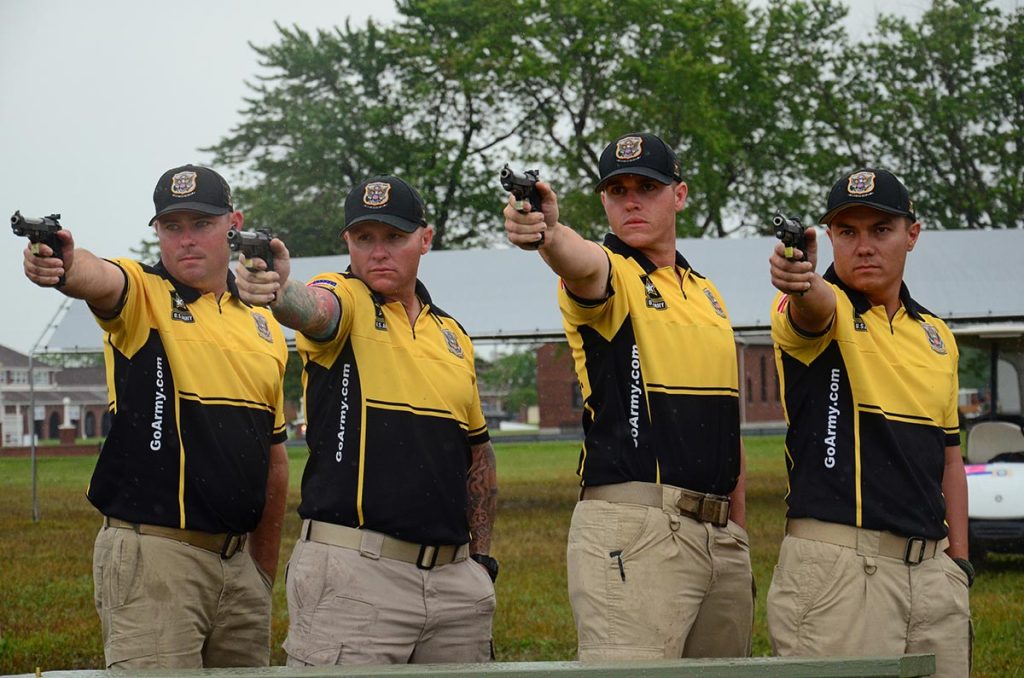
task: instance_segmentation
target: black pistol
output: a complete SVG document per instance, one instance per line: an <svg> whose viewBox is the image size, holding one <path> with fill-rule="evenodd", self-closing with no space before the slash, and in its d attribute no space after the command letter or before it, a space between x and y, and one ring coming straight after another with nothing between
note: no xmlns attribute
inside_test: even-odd
<svg viewBox="0 0 1024 678"><path fill-rule="evenodd" d="M806 247L805 228L801 223L798 217L788 217L777 211L772 220L775 231L775 235L785 246L784 256L791 261L795 260L794 253L794 247L802 252L799 261L806 261Z"/></svg>
<svg viewBox="0 0 1024 678"><path fill-rule="evenodd" d="M259 257L267 263L267 271L274 271L273 258L270 243L275 236L267 229L258 229L251 231L242 231L232 228L227 232L227 240L231 250L241 252L246 258L246 268L254 270L250 260Z"/></svg>
<svg viewBox="0 0 1024 678"><path fill-rule="evenodd" d="M62 245L56 233L62 229L59 221L62 215L54 214L39 218L26 218L17 209L11 218L11 229L16 236L27 237L32 245L31 249L35 256L41 256L38 251L38 244L42 243L50 247L53 252L52 256L63 260ZM55 287L61 287L65 282L65 276L62 275Z"/></svg>
<svg viewBox="0 0 1024 678"><path fill-rule="evenodd" d="M512 194L517 201L528 200L532 211L541 212L541 197L536 188L536 184L539 180L539 170L525 170L522 175L516 174L506 162L499 175L500 182L504 190ZM534 243L524 246L530 249L537 249L544 241L544 234L541 232L541 238Z"/></svg>

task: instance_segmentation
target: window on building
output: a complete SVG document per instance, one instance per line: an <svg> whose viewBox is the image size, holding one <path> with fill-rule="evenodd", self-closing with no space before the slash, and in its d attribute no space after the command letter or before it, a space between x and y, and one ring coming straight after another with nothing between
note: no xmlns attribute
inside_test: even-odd
<svg viewBox="0 0 1024 678"><path fill-rule="evenodd" d="M767 385L768 381L767 376L767 359L763 354L760 358L760 390L761 402L767 402Z"/></svg>
<svg viewBox="0 0 1024 678"><path fill-rule="evenodd" d="M86 437L92 437L96 436L96 417L92 411L88 411L85 416L84 423L84 432Z"/></svg>
<svg viewBox="0 0 1024 678"><path fill-rule="evenodd" d="M746 400L749 404L753 402L753 392L752 381L748 375L746 378Z"/></svg>
<svg viewBox="0 0 1024 678"><path fill-rule="evenodd" d="M49 424L48 429L49 433L48 438L53 439L59 439L59 431L60 419L57 412L52 412L49 418Z"/></svg>

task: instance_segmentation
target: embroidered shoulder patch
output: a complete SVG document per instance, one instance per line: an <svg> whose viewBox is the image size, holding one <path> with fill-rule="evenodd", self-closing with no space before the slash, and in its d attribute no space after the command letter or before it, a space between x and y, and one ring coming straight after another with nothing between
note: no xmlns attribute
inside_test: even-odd
<svg viewBox="0 0 1024 678"><path fill-rule="evenodd" d="M947 354L947 350L943 341L936 328L932 325L928 323L921 323L922 328L926 334L931 348L932 350L941 355Z"/></svg>
<svg viewBox="0 0 1024 678"><path fill-rule="evenodd" d="M703 288L704 293L713 307L715 311L720 317L724 318L726 317L723 309L719 302L712 292L707 288Z"/></svg>
<svg viewBox="0 0 1024 678"><path fill-rule="evenodd" d="M644 286L646 300L646 304L649 308L653 308L657 310L665 310L667 307L667 303L662 296L648 275L642 275L640 279Z"/></svg>
<svg viewBox="0 0 1024 678"><path fill-rule="evenodd" d="M464 358L464 354L457 337L454 332L446 328L442 328L441 331L445 339L448 349L452 354L461 359Z"/></svg>
<svg viewBox="0 0 1024 678"><path fill-rule="evenodd" d="M194 323L195 321L193 314L179 294L174 290L170 290L172 310L171 316L173 320L189 323Z"/></svg>
<svg viewBox="0 0 1024 678"><path fill-rule="evenodd" d="M269 343L273 343L272 337L267 319L262 315L255 312L250 312L254 320L258 335L263 339Z"/></svg>

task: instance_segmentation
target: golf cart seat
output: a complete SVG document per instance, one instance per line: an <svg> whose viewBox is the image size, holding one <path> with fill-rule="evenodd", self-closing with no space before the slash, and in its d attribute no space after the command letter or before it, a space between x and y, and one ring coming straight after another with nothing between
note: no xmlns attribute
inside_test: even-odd
<svg viewBox="0 0 1024 678"><path fill-rule="evenodd" d="M983 421L975 423L970 429L967 438L967 461L971 464L987 464L999 455L1024 455L1024 431L1019 423L1004 421Z"/></svg>

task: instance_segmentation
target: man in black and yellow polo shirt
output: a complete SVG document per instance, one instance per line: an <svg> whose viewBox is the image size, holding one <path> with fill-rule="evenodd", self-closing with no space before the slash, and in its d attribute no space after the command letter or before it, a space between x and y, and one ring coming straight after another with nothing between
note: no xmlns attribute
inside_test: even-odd
<svg viewBox="0 0 1024 678"><path fill-rule="evenodd" d="M922 231L905 186L887 170L867 168L844 175L832 188L822 223L827 225L835 262L822 276L814 272L818 246L813 229L806 234L806 262L798 250L789 261L780 243L770 259L773 285L779 290L772 315L772 330L787 421L786 458L789 480L787 528L768 598L768 619L773 645L778 655L893 655L934 652L940 676L968 676L971 638L968 588L974 572L967 558L967 487L958 438L958 348L947 326L912 297L903 280L906 259Z"/></svg>
<svg viewBox="0 0 1024 678"><path fill-rule="evenodd" d="M570 598L578 632L579 656L582 660L744 656L750 653L753 606L748 540L744 527L744 471L739 426L737 360L734 340L724 303L712 282L696 272L676 249L676 214L684 208L687 192L674 153L657 135L632 133L611 142L601 155L598 191L612 230L601 247L560 223L556 196L549 185L540 182L541 212L532 212L512 199L504 212L509 241L524 249L536 249L561 280L559 300L583 395L585 439L578 466L582 489L570 526L567 556Z"/></svg>
<svg viewBox="0 0 1024 678"><path fill-rule="evenodd" d="M298 330L297 345L303 357L307 434L310 455L302 479L301 532L290 561L287 581L290 621L285 647L290 666L384 663L480 662L489 660L497 562L488 554L497 496L495 461L479 400L472 343L458 322L435 305L417 274L420 259L429 249L434 229L425 220L423 203L416 191L396 176L371 177L354 188L346 198L343 234L352 259L348 272L318 274L304 286L291 280L287 249L280 240L273 240L274 272L237 269L243 296L254 303L268 303L279 321Z"/></svg>
<svg viewBox="0 0 1024 678"><path fill-rule="evenodd" d="M282 332L269 313L240 301L229 266L228 229L242 227L243 215L233 209L229 185L212 169L187 164L164 173L153 192L156 213L151 222L160 245L160 262L153 267L126 259L103 260L76 246L69 230L59 231L64 261L48 247L25 251L24 266L29 280L87 301L105 335L105 354L112 423L88 489L88 498L105 517L94 550L95 603L101 619L107 667L125 669L259 666L269 664L270 594L276 572L287 484L282 386L287 350Z"/></svg>

